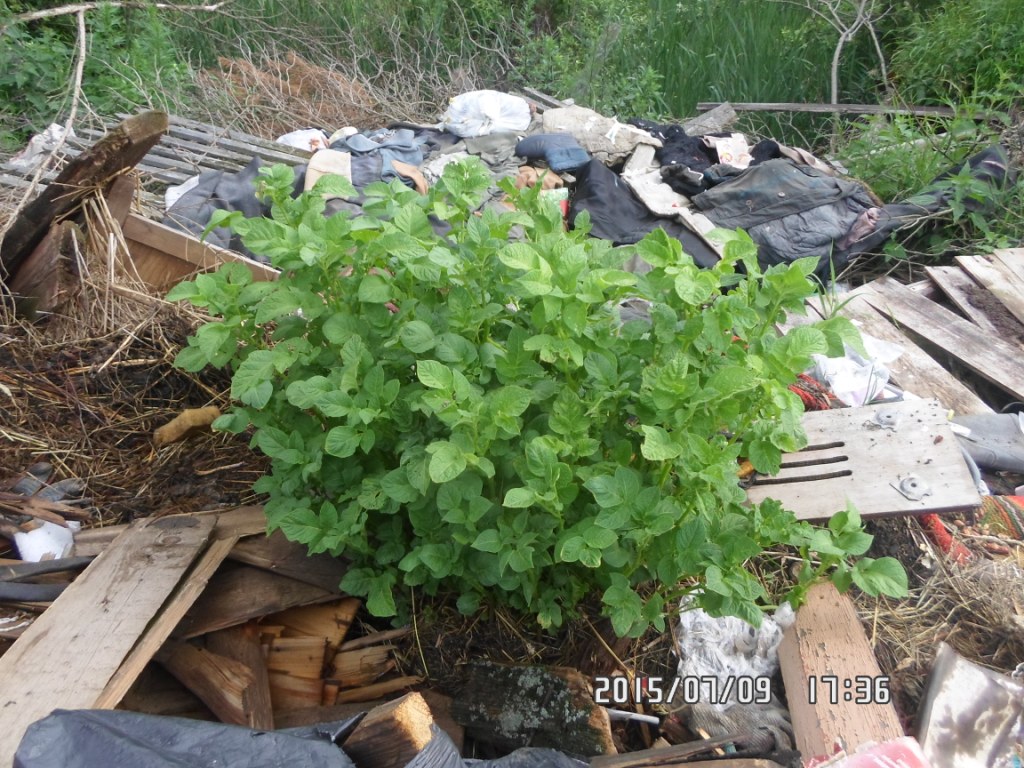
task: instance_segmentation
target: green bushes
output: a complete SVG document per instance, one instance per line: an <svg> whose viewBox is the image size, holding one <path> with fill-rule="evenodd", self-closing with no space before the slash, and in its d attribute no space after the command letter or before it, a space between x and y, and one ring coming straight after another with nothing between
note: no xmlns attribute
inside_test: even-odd
<svg viewBox="0 0 1024 768"><path fill-rule="evenodd" d="M586 236L586 227L565 233L557 205L503 182L517 209L473 214L491 179L480 162L451 165L427 197L396 184L368 186L363 216L323 218L325 185L292 201L290 170L277 166L264 176L273 218L245 220L237 212L214 220L234 226L251 250L267 256L283 272L278 282L254 284L246 268L234 265L177 287L169 298L193 301L219 319L200 328L176 362L189 370L228 365L236 406L214 426L237 434L254 427L252 445L272 459L272 471L259 481L270 525L313 549L352 558L342 589L367 597L370 611L382 616L402 612L409 588L454 594L465 613L494 602L534 616L543 627L557 628L585 597L596 594L619 635L639 634L688 592L713 614L735 614L756 623L767 595L743 564L766 548L783 543L819 560L816 570L805 561L800 590L817 574L832 572L839 584L857 583L870 591L898 591L902 571L892 560L845 562L870 544L855 514L838 515L829 529L813 529L770 501L748 509L737 476L737 457L747 455L759 470L777 470L782 452L802 445L800 400L786 388L815 352L839 349L853 327L837 318L778 337L773 323L815 291L807 262L758 274L754 245L735 235L720 265L702 271L659 229L636 247L654 269L641 277L620 269L632 252ZM650 321L620 321L616 305L628 296L649 302ZM444 236L434 232L428 213L452 227ZM353 192L337 179L335 193Z"/></svg>

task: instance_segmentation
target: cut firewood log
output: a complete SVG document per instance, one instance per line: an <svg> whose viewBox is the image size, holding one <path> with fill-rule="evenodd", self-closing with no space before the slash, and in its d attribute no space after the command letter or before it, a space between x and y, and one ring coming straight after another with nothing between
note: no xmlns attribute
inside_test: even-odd
<svg viewBox="0 0 1024 768"><path fill-rule="evenodd" d="M337 599L338 593L250 566L242 566L229 570L222 570L213 577L202 596L197 600L176 630L176 636L185 639L232 626L295 606L321 603Z"/></svg>
<svg viewBox="0 0 1024 768"><path fill-rule="evenodd" d="M344 750L360 768L404 768L431 740L433 719L429 706L420 694L414 692L371 710L344 743Z"/></svg>
<svg viewBox="0 0 1024 768"><path fill-rule="evenodd" d="M243 625L213 632L206 635L206 647L212 652L232 659L246 666L253 673L253 683L248 690L247 706L248 726L260 730L274 730L274 722L267 666L260 640L260 629L253 621Z"/></svg>
<svg viewBox="0 0 1024 768"><path fill-rule="evenodd" d="M346 597L339 601L323 604L293 608L267 616L264 621L270 625L281 625L284 630L283 635L289 637L301 636L326 638L329 646L335 650L342 644L362 602L358 598Z"/></svg>
<svg viewBox="0 0 1024 768"><path fill-rule="evenodd" d="M391 649L387 646L372 646L367 648L339 652L334 656L329 676L332 680L336 680L341 688L358 688L372 683L396 666L391 657Z"/></svg>
<svg viewBox="0 0 1024 768"><path fill-rule="evenodd" d="M319 706L323 697L324 680L320 679L313 679L297 677L280 671L268 671L271 698L276 721L280 712L295 709L299 709Z"/></svg>
<svg viewBox="0 0 1024 768"><path fill-rule="evenodd" d="M19 316L33 320L41 313L47 313L67 308L77 291L76 244L85 243L85 235L74 221L62 221L52 225L25 260L9 285Z"/></svg>
<svg viewBox="0 0 1024 768"><path fill-rule="evenodd" d="M588 757L615 753L608 712L594 703L589 680L576 670L568 668L500 665L488 662L470 664L466 685L453 704L453 718L466 728L467 734L503 748L514 749L522 746L549 747Z"/></svg>
<svg viewBox="0 0 1024 768"><path fill-rule="evenodd" d="M268 651L266 657L266 668L273 672L283 672L296 677L319 680L323 677L327 639L322 637L283 637L273 639L268 645Z"/></svg>
<svg viewBox="0 0 1024 768"><path fill-rule="evenodd" d="M884 681L870 644L850 599L839 593L829 581L810 588L806 602L798 611L794 624L785 630L778 654L790 712L796 749L806 757L832 754L837 739L850 746L873 742L884 742L904 735L895 708L889 701L889 689L877 681Z"/></svg>
<svg viewBox="0 0 1024 768"><path fill-rule="evenodd" d="M155 657L166 669L210 708L222 722L237 725L249 725L251 708L249 691L255 684L254 674L246 665L234 660L195 646L191 644L172 641L165 645Z"/></svg>

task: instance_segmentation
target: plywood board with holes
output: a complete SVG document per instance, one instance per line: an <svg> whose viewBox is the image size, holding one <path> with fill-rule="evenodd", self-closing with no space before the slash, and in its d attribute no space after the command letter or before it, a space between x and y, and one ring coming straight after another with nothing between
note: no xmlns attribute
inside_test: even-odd
<svg viewBox="0 0 1024 768"><path fill-rule="evenodd" d="M913 401L808 413L802 418L809 445L802 451L783 455L781 472L769 477L756 477L747 498L754 503L770 498L776 499L803 520L824 519L852 504L864 517L958 511L980 506L981 500L948 421L945 408L936 400Z"/></svg>
<svg viewBox="0 0 1024 768"><path fill-rule="evenodd" d="M4 726L0 731L0 765L10 765L17 747L28 726L56 709L90 708L136 642L206 544L216 519L211 516L179 516L148 519L131 525L63 593L0 659L0 716Z"/></svg>

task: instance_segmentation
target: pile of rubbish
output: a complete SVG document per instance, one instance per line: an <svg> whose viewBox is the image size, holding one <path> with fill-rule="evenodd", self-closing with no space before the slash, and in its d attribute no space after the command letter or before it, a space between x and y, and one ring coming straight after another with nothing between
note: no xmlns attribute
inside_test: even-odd
<svg viewBox="0 0 1024 768"><path fill-rule="evenodd" d="M707 233L717 227L745 229L759 246L762 267L812 256L819 260L817 273L823 281L840 272L853 256L875 249L895 231L948 208L952 190L939 179L927 189L905 201L884 204L865 185L802 149L789 147L769 139L750 145L745 135L726 130L736 113L710 114L682 125L664 125L637 118L625 123L576 105L538 110L523 97L495 91L471 91L455 97L437 125L425 126L400 123L368 132L345 126L329 134L315 127L280 136L279 141L315 151L308 165L296 168L296 195L325 173L338 173L350 179L358 192L372 182L398 180L424 193L448 164L473 155L488 165L496 180L512 176L519 187L542 184L546 193L564 200L569 227L584 210L592 222L591 234L619 245L634 243L658 226L677 239L700 266L711 266L721 255ZM257 157L242 172L208 171L168 191L165 223L200 235L215 209L239 210L249 217L269 214L253 188L261 162ZM998 187L1013 180L1004 149L995 145L969 160L970 171L978 180ZM208 242L245 253L244 246L224 228L208 234ZM330 210L358 210L358 199L336 202Z"/></svg>

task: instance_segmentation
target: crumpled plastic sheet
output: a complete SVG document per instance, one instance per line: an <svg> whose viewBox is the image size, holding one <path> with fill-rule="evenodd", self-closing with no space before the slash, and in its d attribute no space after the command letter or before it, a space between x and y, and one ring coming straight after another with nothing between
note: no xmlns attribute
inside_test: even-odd
<svg viewBox="0 0 1024 768"><path fill-rule="evenodd" d="M435 725L432 728L433 735L430 741L405 768L586 768L587 763L573 758L556 750L544 748L521 748L501 758L490 760L464 759L446 733Z"/></svg>
<svg viewBox="0 0 1024 768"><path fill-rule="evenodd" d="M15 755L13 768L207 768L296 768L301 765L322 768L354 768L354 763L333 741L336 732L343 729L322 727L266 732L236 726L181 718L165 717L113 710L57 710L29 727Z"/></svg>

